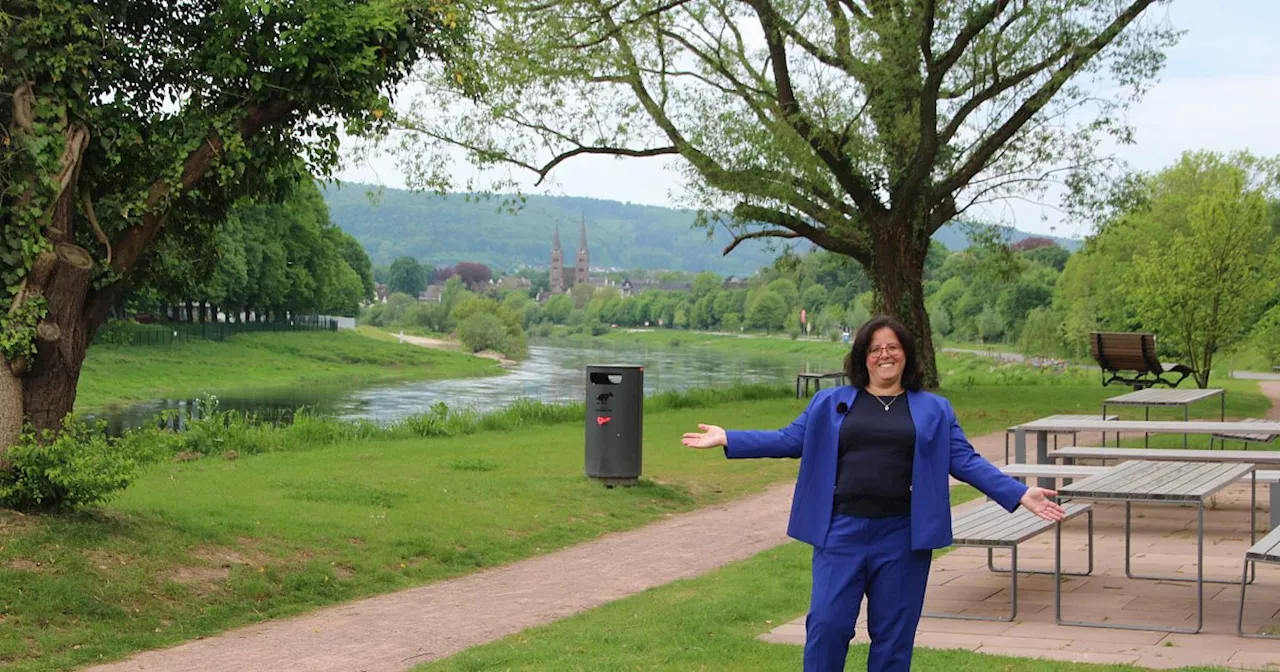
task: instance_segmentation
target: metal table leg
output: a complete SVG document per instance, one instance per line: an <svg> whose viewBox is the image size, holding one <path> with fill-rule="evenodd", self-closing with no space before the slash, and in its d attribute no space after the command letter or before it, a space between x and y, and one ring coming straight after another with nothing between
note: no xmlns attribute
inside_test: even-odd
<svg viewBox="0 0 1280 672"><path fill-rule="evenodd" d="M1055 620L1060 625L1072 625L1076 626L1128 630L1156 631L1183 634L1196 634L1203 628L1204 596L1203 586L1205 582L1203 562L1204 552L1204 506L1202 500L1198 505L1198 541L1197 550L1198 554L1197 573L1197 623L1195 629L1113 623L1107 622L1073 621L1062 618L1061 579L1062 574L1061 543L1061 530L1062 526L1060 520L1055 526ZM1125 531L1126 573L1128 573L1128 567L1130 544L1129 508L1130 502L1126 502L1126 527Z"/></svg>

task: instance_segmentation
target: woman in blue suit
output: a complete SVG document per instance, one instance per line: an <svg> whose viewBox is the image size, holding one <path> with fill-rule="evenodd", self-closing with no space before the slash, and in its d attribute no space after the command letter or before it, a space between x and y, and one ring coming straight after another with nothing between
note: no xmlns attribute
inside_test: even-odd
<svg viewBox="0 0 1280 672"><path fill-rule="evenodd" d="M916 629L921 615L933 549L945 547L952 543L948 475L969 483L1012 512L1019 504L1047 520L1061 520L1064 510L1050 499L1055 491L1026 486L1004 474L976 452L966 438L947 399L923 390L914 337L901 323L883 315L860 327L844 365L852 385L819 391L802 414L788 426L778 431L726 431L719 426L699 424L700 432L684 433L682 444L695 448L723 447L726 458L787 457L801 459L787 534L813 546L811 607L806 621L805 672L843 671L862 597L867 596L870 672L908 672Z"/></svg>

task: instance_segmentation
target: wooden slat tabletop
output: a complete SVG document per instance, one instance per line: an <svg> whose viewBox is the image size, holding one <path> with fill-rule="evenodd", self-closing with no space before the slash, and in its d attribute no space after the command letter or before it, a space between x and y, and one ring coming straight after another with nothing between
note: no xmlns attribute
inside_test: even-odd
<svg viewBox="0 0 1280 672"><path fill-rule="evenodd" d="M1018 425L1016 428L1031 433L1038 432L1096 431L1117 432L1176 433L1209 434L1223 432L1280 433L1280 421L1275 420L1255 421L1213 421L1193 420L1189 421L1141 420L1118 420L1112 421L1090 420L1065 421L1043 418Z"/></svg>
<svg viewBox="0 0 1280 672"><path fill-rule="evenodd" d="M1157 461L1176 461L1234 463L1252 463L1257 465L1280 466L1280 451L1254 450L1255 451L1235 450L1175 449L1094 447L1070 446L1056 449L1049 449L1048 454L1051 459L1073 458L1080 459L1123 459Z"/></svg>
<svg viewBox="0 0 1280 672"><path fill-rule="evenodd" d="M1136 391L1106 399L1103 403L1107 405L1135 405L1146 406L1185 405L1204 399L1223 394L1224 390L1220 388L1192 389L1164 389L1149 388L1142 390Z"/></svg>
<svg viewBox="0 0 1280 672"><path fill-rule="evenodd" d="M1123 463L1103 473L1058 488L1060 498L1077 498L1101 500L1180 502L1194 503L1200 501L1255 470L1253 463L1226 463L1135 460Z"/></svg>

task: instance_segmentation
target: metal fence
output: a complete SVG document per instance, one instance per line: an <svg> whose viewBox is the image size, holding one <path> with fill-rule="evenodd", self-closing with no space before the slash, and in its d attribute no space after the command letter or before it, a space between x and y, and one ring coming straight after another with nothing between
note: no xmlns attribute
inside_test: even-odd
<svg viewBox="0 0 1280 672"><path fill-rule="evenodd" d="M335 331L339 328L337 320L329 317L302 316L281 321L263 322L156 323L146 324L127 322L108 323L99 329L93 344L140 345L164 345L195 340L222 341L230 336L238 334L264 332L316 331Z"/></svg>

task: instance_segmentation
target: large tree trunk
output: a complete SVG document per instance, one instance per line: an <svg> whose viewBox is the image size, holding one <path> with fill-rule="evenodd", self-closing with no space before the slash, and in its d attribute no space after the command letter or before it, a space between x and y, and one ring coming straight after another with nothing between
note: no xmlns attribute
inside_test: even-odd
<svg viewBox="0 0 1280 672"><path fill-rule="evenodd" d="M930 325L924 302L923 289L923 268L928 249L928 240L921 244L914 240L909 226L893 224L875 227L874 252L870 273L877 300L876 311L896 317L915 335L917 342L917 353L926 388L937 389L939 381Z"/></svg>
<svg viewBox="0 0 1280 672"><path fill-rule="evenodd" d="M86 315L86 298L91 288L93 261L83 249L63 242L56 247L57 260L43 291L49 305L49 311L38 331L37 353L29 369L22 378L24 411L29 421L38 429L56 429L74 406L77 382L88 346L97 328L105 318L110 301L102 301L99 315Z"/></svg>

